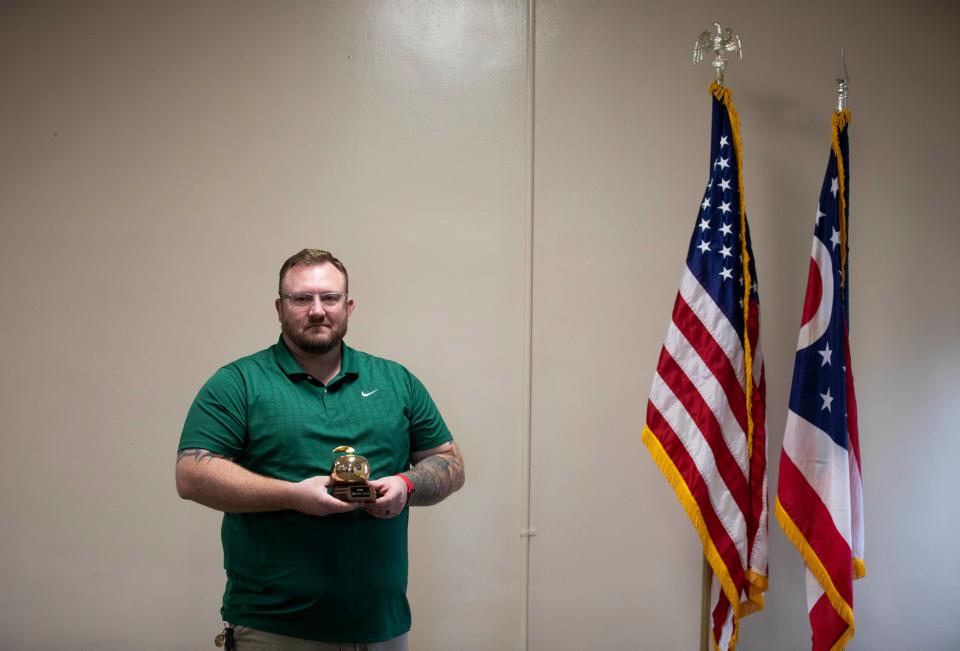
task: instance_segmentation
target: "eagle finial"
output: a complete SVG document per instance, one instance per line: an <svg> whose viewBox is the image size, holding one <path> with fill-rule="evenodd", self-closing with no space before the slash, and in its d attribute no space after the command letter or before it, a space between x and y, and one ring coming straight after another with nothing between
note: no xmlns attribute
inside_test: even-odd
<svg viewBox="0 0 960 651"><path fill-rule="evenodd" d="M703 31L695 43L693 55L693 63L699 63L707 52L713 52L714 58L711 65L714 69L717 83L723 85L724 76L727 60L726 53L736 53L742 61L742 47L739 35L728 28L724 28L716 21L712 30Z"/></svg>

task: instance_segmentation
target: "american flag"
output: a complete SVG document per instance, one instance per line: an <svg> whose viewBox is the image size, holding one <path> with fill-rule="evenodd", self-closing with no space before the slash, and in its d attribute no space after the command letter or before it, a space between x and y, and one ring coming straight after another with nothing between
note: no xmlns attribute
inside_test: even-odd
<svg viewBox="0 0 960 651"><path fill-rule="evenodd" d="M852 581L865 575L861 476L856 403L848 338L850 281L847 262L848 134L849 111L840 111L833 118L833 144L819 200L808 277L780 466L776 509L777 519L806 562L807 601L814 649L842 649L854 635Z"/></svg>
<svg viewBox="0 0 960 651"><path fill-rule="evenodd" d="M715 84L711 88L713 109L709 181L701 202L668 332L662 349L649 400L643 440L686 511L699 536L713 574L713 604L711 626L714 648L733 649L737 640L739 618L763 607L763 593L767 587L767 494L764 373L759 337L759 294L743 198L739 125L729 89Z"/></svg>

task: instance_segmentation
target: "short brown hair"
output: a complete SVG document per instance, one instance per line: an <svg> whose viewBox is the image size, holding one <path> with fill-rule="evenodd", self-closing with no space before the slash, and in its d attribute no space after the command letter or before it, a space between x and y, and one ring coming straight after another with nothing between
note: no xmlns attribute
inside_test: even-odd
<svg viewBox="0 0 960 651"><path fill-rule="evenodd" d="M343 273L345 281L345 292L348 291L349 282L348 273L343 263L339 260L331 253L327 251L318 249L307 249L305 248L292 256L285 261L280 269L279 278L279 291L282 295L282 282L286 273L294 266L303 265L312 266L326 263L330 264Z"/></svg>

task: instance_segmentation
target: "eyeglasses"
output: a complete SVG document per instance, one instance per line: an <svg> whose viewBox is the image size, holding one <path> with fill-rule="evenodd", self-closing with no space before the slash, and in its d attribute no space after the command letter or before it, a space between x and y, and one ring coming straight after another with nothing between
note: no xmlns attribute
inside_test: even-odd
<svg viewBox="0 0 960 651"><path fill-rule="evenodd" d="M281 294L281 297L287 300L295 309L306 309L310 307L314 304L316 298L319 298L321 305L325 308L334 308L340 305L346 296L345 292L329 292L320 294L306 293L293 293Z"/></svg>

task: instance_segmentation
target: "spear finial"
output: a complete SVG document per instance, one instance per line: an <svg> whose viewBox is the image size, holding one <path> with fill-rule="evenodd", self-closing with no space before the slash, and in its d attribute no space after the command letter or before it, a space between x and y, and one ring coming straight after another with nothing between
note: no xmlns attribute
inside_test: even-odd
<svg viewBox="0 0 960 651"><path fill-rule="evenodd" d="M849 77L846 65L845 54L845 49L841 47L841 57L836 79L837 83L837 112L845 110L847 106Z"/></svg>

